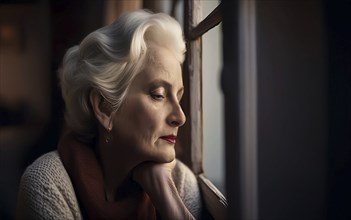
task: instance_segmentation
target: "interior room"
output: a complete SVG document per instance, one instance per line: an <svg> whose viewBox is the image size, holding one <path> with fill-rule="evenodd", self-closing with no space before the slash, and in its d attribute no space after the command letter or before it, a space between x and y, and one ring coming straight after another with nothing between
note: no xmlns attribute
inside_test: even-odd
<svg viewBox="0 0 351 220"><path fill-rule="evenodd" d="M270 0L107 0L95 1L73 0L0 0L0 219L15 219L17 198L21 176L27 167L43 154L55 150L65 127L64 104L61 93L58 73L64 55L69 48L80 43L87 34L105 25L110 24L124 12L144 8L156 13L161 12L169 14L181 24L187 49L185 61L181 68L185 92L181 104L187 120L179 132L179 140L175 146L177 157L193 171L198 180L205 209L204 219L290 220L301 219L351 219L351 108L351 1L315 0L288 1Z"/></svg>

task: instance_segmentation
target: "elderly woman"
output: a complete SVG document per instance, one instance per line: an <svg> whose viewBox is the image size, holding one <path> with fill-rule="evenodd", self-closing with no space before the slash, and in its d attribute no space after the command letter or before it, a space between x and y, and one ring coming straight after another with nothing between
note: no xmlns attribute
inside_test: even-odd
<svg viewBox="0 0 351 220"><path fill-rule="evenodd" d="M62 92L66 107L66 119L69 129L62 137L58 145L58 150L43 155L27 168L21 180L17 213L19 218L32 219L155 219L190 219L199 218L201 213L201 199L197 182L193 173L183 164L175 158L175 150L178 128L184 124L186 119L179 103L183 94L181 66L184 58L185 46L180 25L172 18L165 14L154 14L142 10L126 13L112 24L90 33L80 44L69 49L64 58L60 75Z"/></svg>

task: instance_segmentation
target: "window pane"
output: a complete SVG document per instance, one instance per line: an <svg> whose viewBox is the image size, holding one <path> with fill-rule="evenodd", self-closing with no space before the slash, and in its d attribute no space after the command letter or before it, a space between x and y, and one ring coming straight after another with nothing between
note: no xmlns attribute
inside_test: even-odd
<svg viewBox="0 0 351 220"><path fill-rule="evenodd" d="M222 54L222 47L221 24L220 24L203 35L202 39L203 41L203 65L202 63L203 71L203 121L204 131L203 135L204 139L203 148L204 168L205 174L222 193L225 193L224 160L224 140L223 117L223 99L220 84L220 78ZM203 12L204 18L220 3L217 1L203 1Z"/></svg>

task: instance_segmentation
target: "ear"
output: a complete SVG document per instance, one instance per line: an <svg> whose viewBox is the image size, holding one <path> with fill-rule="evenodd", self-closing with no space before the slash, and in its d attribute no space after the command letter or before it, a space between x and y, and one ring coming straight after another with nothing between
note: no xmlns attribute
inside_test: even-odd
<svg viewBox="0 0 351 220"><path fill-rule="evenodd" d="M112 128L112 115L111 107L106 106L111 104L104 99L104 98L97 90L93 89L90 93L89 98L90 98L90 102L95 116L101 125L107 130L111 130Z"/></svg>

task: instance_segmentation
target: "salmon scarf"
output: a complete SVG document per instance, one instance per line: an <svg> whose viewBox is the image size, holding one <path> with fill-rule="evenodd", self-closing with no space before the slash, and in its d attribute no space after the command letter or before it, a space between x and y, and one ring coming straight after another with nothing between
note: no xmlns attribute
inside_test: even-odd
<svg viewBox="0 0 351 220"><path fill-rule="evenodd" d="M156 214L155 209L150 199L146 193L140 189L140 190L116 202L110 202L106 200L104 186L104 181L102 169L97 160L97 158L92 146L83 143L77 140L73 132L66 132L60 140L58 147L58 151L63 164L69 175L72 182L81 207L86 215L88 219L122 219L126 220L149 219L156 219Z"/></svg>

